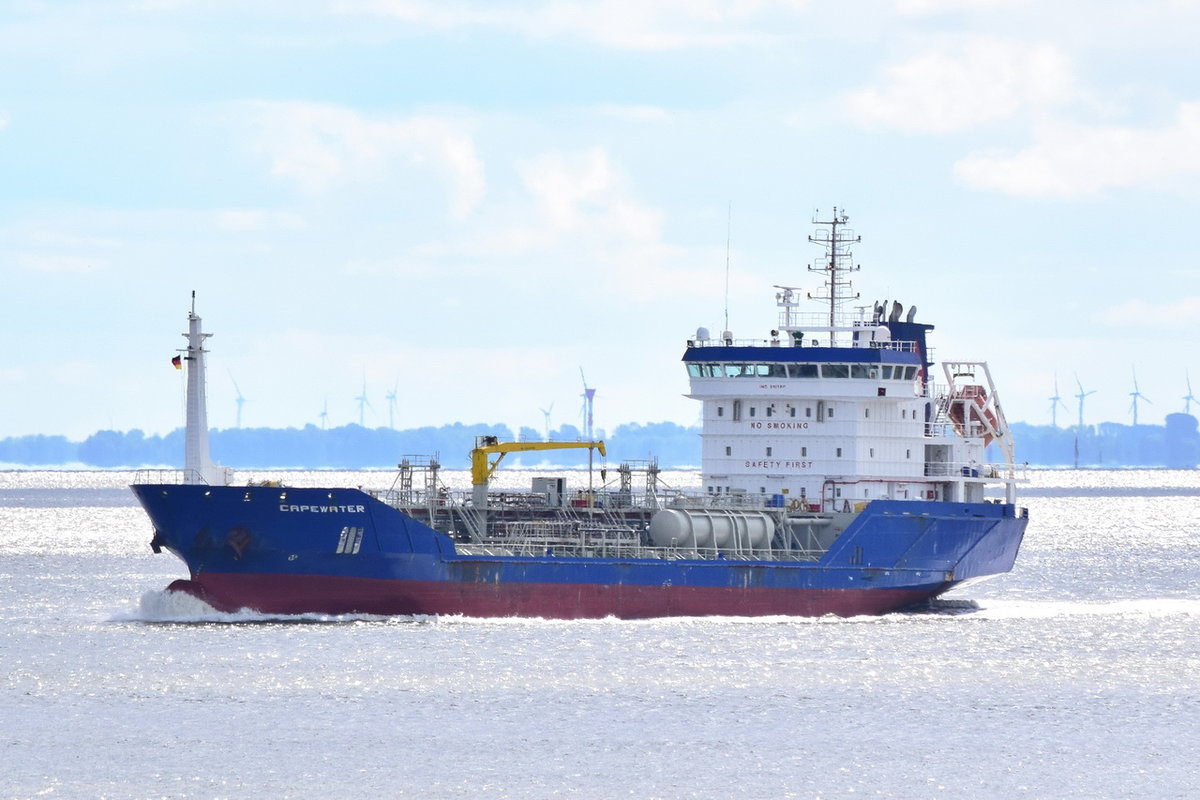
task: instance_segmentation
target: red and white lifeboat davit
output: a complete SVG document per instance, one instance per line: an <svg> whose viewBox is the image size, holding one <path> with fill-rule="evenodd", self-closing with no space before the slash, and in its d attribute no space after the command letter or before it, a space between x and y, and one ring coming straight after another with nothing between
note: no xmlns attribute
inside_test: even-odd
<svg viewBox="0 0 1200 800"><path fill-rule="evenodd" d="M979 385L963 385L955 388L951 396L949 416L959 433L965 437L982 437L985 446L991 443L999 432L998 420L994 410L989 404L986 388Z"/></svg>

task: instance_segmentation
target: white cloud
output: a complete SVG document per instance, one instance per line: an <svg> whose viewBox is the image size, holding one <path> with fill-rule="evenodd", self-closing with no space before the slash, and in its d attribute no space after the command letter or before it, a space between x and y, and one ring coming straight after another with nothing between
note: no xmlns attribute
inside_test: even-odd
<svg viewBox="0 0 1200 800"><path fill-rule="evenodd" d="M950 12L976 12L1019 7L1030 4L1031 0L896 0L896 8L901 14L917 16L939 14Z"/></svg>
<svg viewBox="0 0 1200 800"><path fill-rule="evenodd" d="M602 105L595 108L598 113L615 119L632 122L649 122L654 123L670 121L671 116L665 109L656 106L614 105Z"/></svg>
<svg viewBox="0 0 1200 800"><path fill-rule="evenodd" d="M779 37L778 20L789 19L808 5L807 0L644 0L591 0L586 2L555 0L538 4L488 4L482 9L476 5L414 0L348 0L338 6L343 12L383 14L406 23L441 29L482 26L515 30L534 39L577 38L620 49L659 50L698 47L723 47Z"/></svg>
<svg viewBox="0 0 1200 800"><path fill-rule="evenodd" d="M1035 143L1019 152L976 154L961 160L955 166L955 176L967 186L1021 196L1066 197L1095 194L1107 189L1139 185L1167 185L1179 180L1193 182L1200 173L1200 103L1182 103L1173 125L1158 129L1143 129L1116 127L1088 127L1072 124L1047 125L1037 132Z"/></svg>
<svg viewBox="0 0 1200 800"><path fill-rule="evenodd" d="M9 117L1 111L0 113L0 131L6 130L9 125Z"/></svg>
<svg viewBox="0 0 1200 800"><path fill-rule="evenodd" d="M555 229L564 232L575 232L586 226L594 231L601 231L627 241L644 242L658 240L661 231L662 214L631 199L627 179L601 147L574 154L548 153L520 165L519 170L523 182Z"/></svg>
<svg viewBox="0 0 1200 800"><path fill-rule="evenodd" d="M39 254L28 254L17 257L17 265L24 270L52 274L84 274L98 272L107 265L96 259L82 256Z"/></svg>
<svg viewBox="0 0 1200 800"><path fill-rule="evenodd" d="M921 54L886 70L881 85L850 93L844 100L849 115L863 126L891 128L914 133L951 133L1010 118L1024 110L1057 106L1078 95L1068 58L1051 45L1034 45L982 37L974 37Z"/></svg>
<svg viewBox="0 0 1200 800"><path fill-rule="evenodd" d="M215 224L220 230L237 231L292 230L302 229L306 226L304 218L297 214L259 209L228 209L215 212Z"/></svg>
<svg viewBox="0 0 1200 800"><path fill-rule="evenodd" d="M402 260L408 270L415 265L449 264L458 270L471 269L474 264L513 263L530 281L533 274L544 276L535 280L553 280L556 292L569 293L577 283L581 291L620 296L627 303L649 302L658 291L683 292L689 296L708 295L711 285L695 280L696 263L724 263L711 253L699 254L664 241L665 214L639 197L636 187L624 168L602 146L575 151L550 151L516 162L515 169L522 190L506 198L504 204L474 218L475 228L458 232L452 239L428 242L409 251ZM417 266L418 274L432 268Z"/></svg>
<svg viewBox="0 0 1200 800"><path fill-rule="evenodd" d="M461 220L475 209L487 191L484 169L472 138L456 121L432 116L416 116L405 119L376 119L347 108L303 102L260 102L251 104L257 132L255 149L270 160L272 175L296 183L309 193L319 193L341 183L375 182L383 179L383 170L400 163L431 168L441 173L450 185L452 216Z"/></svg>
<svg viewBox="0 0 1200 800"><path fill-rule="evenodd" d="M1134 299L1120 305L1105 309L1094 317L1095 321L1115 327L1130 327L1158 329L1190 328L1194 327L1196 319L1200 317L1200 297L1185 297L1172 301L1160 303L1148 303L1140 299Z"/></svg>

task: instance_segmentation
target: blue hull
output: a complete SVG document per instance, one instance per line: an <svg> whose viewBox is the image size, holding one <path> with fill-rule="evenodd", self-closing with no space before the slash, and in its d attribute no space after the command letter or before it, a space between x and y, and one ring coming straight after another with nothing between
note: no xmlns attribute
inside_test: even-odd
<svg viewBox="0 0 1200 800"><path fill-rule="evenodd" d="M470 616L533 616L553 618L635 618L680 615L848 615L884 613L934 597L964 581L1008 572L1016 557L1028 521L1011 505L876 500L868 504L817 562L785 560L536 557L465 555L448 536L358 490L143 484L132 487L155 526L154 547L170 550L187 564L191 577L172 586L193 593L220 610L248 608L267 613L463 614Z"/></svg>

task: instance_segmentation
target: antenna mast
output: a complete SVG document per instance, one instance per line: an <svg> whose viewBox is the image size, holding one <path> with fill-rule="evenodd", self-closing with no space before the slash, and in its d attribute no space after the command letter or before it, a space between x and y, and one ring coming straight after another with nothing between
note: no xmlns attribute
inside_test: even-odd
<svg viewBox="0 0 1200 800"><path fill-rule="evenodd" d="M808 299L827 300L829 304L829 324L831 336L830 346L836 346L834 340L836 335L833 330L837 325L838 307L846 301L858 299L860 294L850 294L852 283L848 274L858 271L860 267L852 263L853 255L848 247L861 241L861 237L854 235L852 231L844 228L848 221L848 216L843 210L840 214L835 205L830 221L817 220L814 214L813 224L830 227L826 229L818 229L815 236L808 236L809 242L822 245L827 249L824 264L809 265L807 271L825 273L823 288L815 294L809 292Z"/></svg>
<svg viewBox="0 0 1200 800"><path fill-rule="evenodd" d="M727 243L725 284L724 331L729 331L729 293L730 271L730 254L731 232L731 212L732 204L730 200L728 207L727 218Z"/></svg>

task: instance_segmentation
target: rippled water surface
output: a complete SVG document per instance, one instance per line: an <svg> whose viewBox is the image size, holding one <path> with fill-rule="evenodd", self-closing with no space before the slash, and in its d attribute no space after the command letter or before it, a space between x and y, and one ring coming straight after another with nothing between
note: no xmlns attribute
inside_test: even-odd
<svg viewBox="0 0 1200 800"><path fill-rule="evenodd" d="M954 592L943 613L876 618L550 622L533 620L265 618L251 615L213 615L194 601L161 591L184 570L173 557L149 551L150 527L126 488L131 472L0 472L0 797L333 797L507 798L1196 797L1200 789L1200 473L1182 471L1031 472L1025 500L1033 519L1014 573ZM291 485L391 485L389 473L324 473L283 475ZM513 487L527 485L529 473L509 472ZM676 486L694 482L694 474L667 475Z"/></svg>

